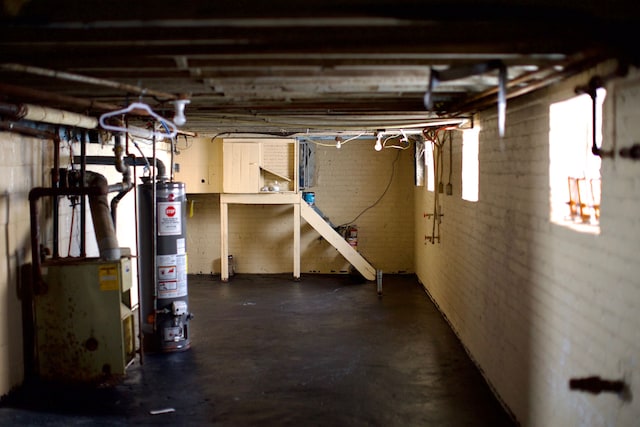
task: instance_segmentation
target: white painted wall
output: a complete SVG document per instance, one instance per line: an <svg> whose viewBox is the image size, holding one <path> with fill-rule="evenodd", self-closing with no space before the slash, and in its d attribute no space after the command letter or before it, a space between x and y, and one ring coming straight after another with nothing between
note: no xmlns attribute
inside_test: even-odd
<svg viewBox="0 0 640 427"><path fill-rule="evenodd" d="M0 396L6 393L23 381L22 311L18 293L20 266L31 260L28 193L32 187L43 185L47 180L47 170L41 167L52 159L52 143L0 131L0 215L2 219L0 253L3 260L0 267Z"/></svg>
<svg viewBox="0 0 640 427"><path fill-rule="evenodd" d="M454 196L443 198L442 244L424 244L423 235L432 229L422 215L431 205L433 194L420 187L415 190L416 237L415 242L416 272L427 291L442 311L492 386L521 423L526 426L633 426L640 420L639 386L640 364L640 266L637 259L640 248L640 163L620 158L602 160L603 190L600 235L580 233L549 221L549 107L551 103L574 96L573 87L587 83L592 73L606 73L606 66L571 79L553 87L510 102L508 106L506 137L498 139L495 111L485 111L476 118L480 129L480 189L478 203L463 201L460 196L461 136L456 137L454 151ZM640 74L634 74L609 86L605 109L605 148L616 145L618 149L640 141ZM595 395L569 390L569 379L594 375L607 379L623 379L629 384L632 398L628 401L610 393Z"/></svg>
<svg viewBox="0 0 640 427"><path fill-rule="evenodd" d="M391 178L393 161L398 156L390 188L380 203L357 219L359 251L377 268L387 272L413 272L413 150L399 151L391 148L377 153L373 148L375 140L357 140L346 144L341 148L318 146L316 154L317 184L309 190L315 192L317 205L335 226L350 221L379 198ZM238 273L280 273L293 271L293 207L287 206L229 205L229 251L234 257ZM188 248L190 273L220 273L220 231L219 196L190 194L188 199L194 203L193 217L188 218ZM348 271L349 265L340 254L303 220L301 234L301 273L343 273Z"/></svg>

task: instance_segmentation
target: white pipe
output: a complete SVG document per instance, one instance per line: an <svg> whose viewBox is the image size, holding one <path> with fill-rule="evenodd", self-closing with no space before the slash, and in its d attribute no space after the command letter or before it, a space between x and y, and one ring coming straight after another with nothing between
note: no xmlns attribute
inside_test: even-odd
<svg viewBox="0 0 640 427"><path fill-rule="evenodd" d="M28 120L53 124L73 126L88 129L95 129L98 125L98 120L95 118L67 111L46 107L29 104L24 104L24 106L26 113L22 118Z"/></svg>

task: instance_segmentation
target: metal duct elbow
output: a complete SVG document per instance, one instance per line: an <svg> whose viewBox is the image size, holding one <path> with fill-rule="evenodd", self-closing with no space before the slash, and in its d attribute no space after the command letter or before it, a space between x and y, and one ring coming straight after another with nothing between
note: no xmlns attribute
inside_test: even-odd
<svg viewBox="0 0 640 427"><path fill-rule="evenodd" d="M106 179L103 175L90 171L86 171L86 182L89 187L95 187L100 189L99 194L88 196L89 204L97 242L100 253L100 258L104 260L111 261L120 259L121 253L118 243L114 226L111 215L109 202L107 196L109 191L109 187Z"/></svg>

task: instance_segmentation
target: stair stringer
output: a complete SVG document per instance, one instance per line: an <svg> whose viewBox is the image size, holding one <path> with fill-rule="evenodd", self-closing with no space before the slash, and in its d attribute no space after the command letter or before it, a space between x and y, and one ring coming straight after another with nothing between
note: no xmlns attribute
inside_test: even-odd
<svg viewBox="0 0 640 427"><path fill-rule="evenodd" d="M338 233L311 207L305 201L301 201L300 206L300 212L302 217L350 263L355 268L368 280L372 281L376 280L376 269L356 250Z"/></svg>

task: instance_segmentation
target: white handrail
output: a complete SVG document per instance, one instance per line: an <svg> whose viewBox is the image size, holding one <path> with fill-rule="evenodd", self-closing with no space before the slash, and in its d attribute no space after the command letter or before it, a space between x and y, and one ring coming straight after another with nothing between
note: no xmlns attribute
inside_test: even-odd
<svg viewBox="0 0 640 427"><path fill-rule="evenodd" d="M100 116L99 121L100 125L103 129L118 132L124 132L128 133L133 131L135 134L135 129L126 127L109 125L104 121L108 118L128 113L135 109L141 109L147 111L149 115L164 124L171 131L165 132L154 131L149 131L149 135L153 136L159 139L169 138L171 139L176 137L178 129L175 124L169 120L155 113L147 104L139 102L133 102L126 108L114 111L108 112Z"/></svg>

